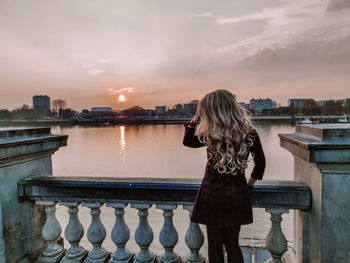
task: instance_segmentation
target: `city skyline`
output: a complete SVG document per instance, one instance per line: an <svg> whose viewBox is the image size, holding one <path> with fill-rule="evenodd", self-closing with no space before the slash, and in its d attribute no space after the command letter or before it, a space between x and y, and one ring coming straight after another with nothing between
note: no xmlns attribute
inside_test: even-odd
<svg viewBox="0 0 350 263"><path fill-rule="evenodd" d="M37 107L41 107L43 106L51 110L55 111L58 106L53 104L62 103L62 109L70 109L78 112L87 111L95 109L108 109L108 111L115 111L117 112L136 107L141 108L146 110L150 110L157 111L157 108L164 108L164 110L172 110L177 109L179 104L184 108L187 106L191 107L198 104L199 100L194 100L186 102L178 102L174 104L170 105L159 103L154 105L156 106L147 108L140 105L133 105L127 108L121 108L119 109L107 106L99 105L93 105L89 107L81 109L77 109L67 106L68 105L67 101L60 99L53 99L51 104L50 102L51 98L45 94L35 95L32 98L32 104L28 104L18 105L12 109L7 108L1 108L0 104L0 110L12 110L19 109L25 106L34 109ZM240 101L236 101L244 108L249 109L253 109L257 110L259 108L274 109L282 107L290 107L292 103L295 107L301 109L306 101L313 101L319 106L324 106L327 101L342 101L343 105L349 104L350 99L349 97L345 98L341 98L321 100L317 100L314 98L289 98L287 105L283 105L277 101L273 100L269 98L251 98L247 103Z"/></svg>
<svg viewBox="0 0 350 263"><path fill-rule="evenodd" d="M220 5L208 0L193 3L151 0L143 3L135 0L125 2L113 1L42 1L17 3L3 0L0 9L1 50L0 107L12 109L23 104L30 104L32 94L46 94L53 98L65 99L69 107L80 110L98 105L122 109L137 105L152 109L161 102L168 105L200 99L207 93L219 88L227 89L236 94L238 102L247 102L252 98L270 98L286 106L289 98L314 98L318 100L344 98L349 97L350 70L350 10L346 5L331 5L329 0L292 1L252 0L241 2L223 1ZM125 102L118 102L118 97L122 93L125 97Z"/></svg>

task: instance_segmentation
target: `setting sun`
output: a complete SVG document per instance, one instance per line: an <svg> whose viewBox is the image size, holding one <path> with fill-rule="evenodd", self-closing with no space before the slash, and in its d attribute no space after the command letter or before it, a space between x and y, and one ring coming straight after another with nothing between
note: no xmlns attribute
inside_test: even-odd
<svg viewBox="0 0 350 263"><path fill-rule="evenodd" d="M124 95L122 94L121 93L118 97L118 101L120 102L124 102L126 99Z"/></svg>

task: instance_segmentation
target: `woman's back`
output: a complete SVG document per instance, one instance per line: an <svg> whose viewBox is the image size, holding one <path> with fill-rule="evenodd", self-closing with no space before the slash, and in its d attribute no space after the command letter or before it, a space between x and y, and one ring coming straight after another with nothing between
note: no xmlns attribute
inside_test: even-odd
<svg viewBox="0 0 350 263"><path fill-rule="evenodd" d="M192 148L207 147L207 155L208 159L204 176L196 198L191 216L191 222L205 224L207 228L209 251L209 263L223 263L222 248L224 244L228 254L229 262L243 262L243 257L238 244L238 238L241 225L253 223L252 205L250 198L250 186L257 180L262 179L265 167L265 158L258 133L250 122L248 112L237 104L234 95L224 90L218 90L205 96L198 105L196 115L191 122L185 126L184 145ZM250 154L254 157L254 168L248 183L245 176L245 172Z"/></svg>

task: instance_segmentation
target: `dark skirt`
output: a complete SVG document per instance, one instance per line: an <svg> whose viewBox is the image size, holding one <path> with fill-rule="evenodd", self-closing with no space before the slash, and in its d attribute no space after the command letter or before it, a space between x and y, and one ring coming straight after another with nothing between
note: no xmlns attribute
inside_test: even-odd
<svg viewBox="0 0 350 263"><path fill-rule="evenodd" d="M207 163L205 175L202 181L201 186L197 194L191 217L191 221L197 223L208 225L223 226L221 227L229 226L249 224L253 222L252 207L250 196L250 191L244 174L230 175L220 174L209 164Z"/></svg>

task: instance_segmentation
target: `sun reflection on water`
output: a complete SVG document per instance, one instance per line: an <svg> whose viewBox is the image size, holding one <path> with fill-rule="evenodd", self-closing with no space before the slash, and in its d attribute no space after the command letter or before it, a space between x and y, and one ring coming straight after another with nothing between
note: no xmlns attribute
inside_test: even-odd
<svg viewBox="0 0 350 263"><path fill-rule="evenodd" d="M126 147L125 131L125 126L121 125L123 126L120 126L120 150L121 148L120 154L123 154L123 159L125 158L124 153L125 155Z"/></svg>

